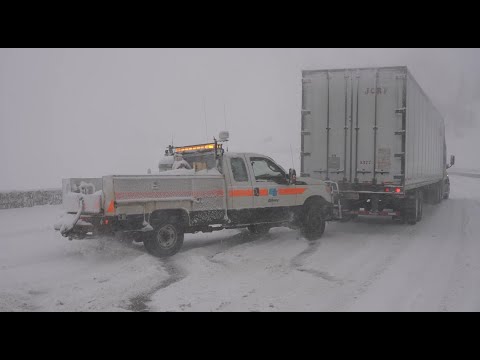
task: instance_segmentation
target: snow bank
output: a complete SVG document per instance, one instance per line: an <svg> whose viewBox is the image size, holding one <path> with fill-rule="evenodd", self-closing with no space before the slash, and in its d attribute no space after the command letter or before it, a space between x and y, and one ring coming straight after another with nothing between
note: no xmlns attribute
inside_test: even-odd
<svg viewBox="0 0 480 360"><path fill-rule="evenodd" d="M480 208L479 178L451 175L451 198L436 206L425 205L423 220L415 226L395 224L389 219L363 218L347 223L328 223L324 236L318 241L307 241L296 231L285 228L272 229L266 236L252 236L245 230L227 230L206 234L186 234L183 249L170 259L159 259L147 254L142 244L122 243L115 239L103 239L68 241L52 229L52 225L63 212L61 206L45 206L20 209L0 210L0 311L315 311L480 311L480 244L478 240Z"/></svg>
<svg viewBox="0 0 480 360"><path fill-rule="evenodd" d="M62 191L59 189L53 189L45 190L39 189L41 190L23 191L16 191L0 192L0 209L21 208L25 207L29 207L41 205L54 205L61 204L62 200Z"/></svg>

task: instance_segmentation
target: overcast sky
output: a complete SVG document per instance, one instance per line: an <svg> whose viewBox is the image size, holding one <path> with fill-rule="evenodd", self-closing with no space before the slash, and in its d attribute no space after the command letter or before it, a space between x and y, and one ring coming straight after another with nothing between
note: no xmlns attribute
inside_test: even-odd
<svg viewBox="0 0 480 360"><path fill-rule="evenodd" d="M458 168L480 168L480 132L478 128L480 109L480 49L0 49L0 190L48 188L60 187L62 177L95 177L109 174L144 173L150 167L154 172L166 146L173 141L176 146L204 142L219 133L226 126L231 136L229 150L259 152L272 156L286 168L291 167L290 144L293 150L295 166L299 172L301 88L301 70L352 67L385 66L408 66L419 83L445 117L449 153L456 153ZM207 129L204 120L204 100L206 105Z"/></svg>

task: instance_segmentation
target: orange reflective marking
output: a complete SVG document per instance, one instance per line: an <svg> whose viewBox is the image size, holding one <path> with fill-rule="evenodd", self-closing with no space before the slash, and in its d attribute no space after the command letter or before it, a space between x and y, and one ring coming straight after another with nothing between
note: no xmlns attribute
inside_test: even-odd
<svg viewBox="0 0 480 360"><path fill-rule="evenodd" d="M306 188L279 188L278 191L278 195L296 195L303 194L306 190ZM252 189L236 189L234 190L230 190L229 192L229 196L232 197L239 197L254 196L254 193ZM259 196L268 196L269 192L268 188L263 188L259 189Z"/></svg>
<svg viewBox="0 0 480 360"><path fill-rule="evenodd" d="M111 199L109 206L107 210L107 212L112 213L116 212L115 211L114 205L114 201L112 200Z"/></svg>
<svg viewBox="0 0 480 360"><path fill-rule="evenodd" d="M235 189L229 191L229 196L232 197L238 197L253 196L253 189Z"/></svg>
<svg viewBox="0 0 480 360"><path fill-rule="evenodd" d="M306 188L279 188L278 190L278 194L281 195L296 195L303 194L306 190Z"/></svg>

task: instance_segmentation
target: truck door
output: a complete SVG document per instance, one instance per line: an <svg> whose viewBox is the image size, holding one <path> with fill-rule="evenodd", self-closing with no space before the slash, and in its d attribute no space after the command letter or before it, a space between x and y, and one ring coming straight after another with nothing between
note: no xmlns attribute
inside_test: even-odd
<svg viewBox="0 0 480 360"><path fill-rule="evenodd" d="M289 207L295 205L296 200L295 185L289 185L286 177L286 173L274 162L270 159L265 157L250 157L249 159L251 166L253 185L253 198L256 217L257 221L267 222L282 221L287 219L289 214Z"/></svg>
<svg viewBox="0 0 480 360"><path fill-rule="evenodd" d="M228 158L228 164L227 169L230 179L228 193L228 217L234 222L238 224L246 224L250 223L254 220L254 216L252 209L254 206L252 181L247 168L244 155L239 155Z"/></svg>

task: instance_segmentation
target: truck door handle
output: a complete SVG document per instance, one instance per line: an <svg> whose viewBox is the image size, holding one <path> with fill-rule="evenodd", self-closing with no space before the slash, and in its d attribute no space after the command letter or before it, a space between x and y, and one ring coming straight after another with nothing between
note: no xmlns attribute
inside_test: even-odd
<svg viewBox="0 0 480 360"><path fill-rule="evenodd" d="M259 196L259 188L254 188L254 196Z"/></svg>

